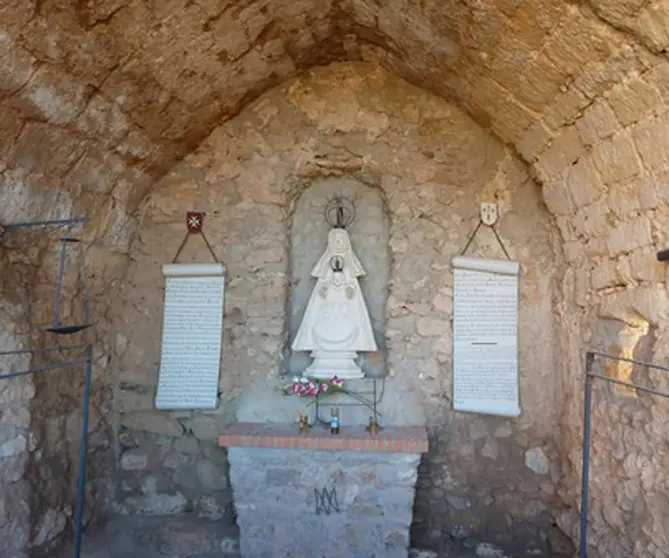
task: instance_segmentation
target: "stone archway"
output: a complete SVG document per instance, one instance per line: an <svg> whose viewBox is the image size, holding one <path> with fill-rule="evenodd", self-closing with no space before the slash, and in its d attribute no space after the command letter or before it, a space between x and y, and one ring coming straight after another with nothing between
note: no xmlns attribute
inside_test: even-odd
<svg viewBox="0 0 669 558"><path fill-rule="evenodd" d="M175 162L194 150L211 132L267 89L309 68L334 61L364 60L390 69L423 88L456 100L481 126L492 131L524 159L543 188L544 198L561 232L560 249L567 265L558 316L567 333L560 345L565 402L562 421L563 500L576 501L580 401L579 352L600 316L624 320L640 315L656 332L655 359L665 359L661 341L667 334L667 297L653 253L667 242L667 232L659 225L667 215L666 172L668 64L666 57L666 11L660 2L594 1L578 5L550 0L515 2L417 3L407 0L394 0L380 8L374 1L252 2L222 8L203 1L173 3L168 11L139 2L110 2L95 6L56 1L28 2L13 0L0 7L3 40L0 46L0 174L0 221L86 212L95 218L90 234L97 239L90 251L99 315L108 315L108 288L116 289L127 267L127 254L141 219L140 205L159 177L168 182ZM663 545L663 526L653 523L652 534L639 535L636 550L620 524L603 520L593 525L600 550L624 548L628 554L650 555ZM651 510L663 493L663 465L650 461L652 484L632 490ZM114 336L104 330L100 340L100 393L110 398L105 372ZM595 508L626 507L626 495L595 487ZM602 438L600 461L612 470L617 462L612 434ZM622 411L616 406L601 424L614 424ZM645 456L632 444L625 450L645 463ZM30 266L41 266L43 253L35 253ZM573 517L564 516L560 525L570 531ZM653 432L646 441L662 442L662 432ZM653 415L660 422L664 411L652 405ZM186 187L180 194L182 204L191 195ZM427 123L422 133L434 133Z"/></svg>

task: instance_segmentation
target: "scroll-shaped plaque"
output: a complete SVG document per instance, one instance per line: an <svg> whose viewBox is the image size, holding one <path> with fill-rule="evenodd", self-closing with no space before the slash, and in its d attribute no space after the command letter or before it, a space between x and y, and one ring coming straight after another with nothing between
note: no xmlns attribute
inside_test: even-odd
<svg viewBox="0 0 669 558"><path fill-rule="evenodd" d="M202 264L176 264L164 265L162 270L165 278L165 292L160 371L156 400L156 408L161 410L216 409L219 380L223 325L225 279L225 268L221 263Z"/></svg>
<svg viewBox="0 0 669 558"><path fill-rule="evenodd" d="M520 415L518 372L518 286L519 264L512 261L457 257L453 259L454 287L453 344L454 410L496 415L513 416Z"/></svg>

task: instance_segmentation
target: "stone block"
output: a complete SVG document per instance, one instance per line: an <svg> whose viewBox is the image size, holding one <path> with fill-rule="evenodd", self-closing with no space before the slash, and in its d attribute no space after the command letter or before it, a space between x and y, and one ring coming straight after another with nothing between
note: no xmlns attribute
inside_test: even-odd
<svg viewBox="0 0 669 558"><path fill-rule="evenodd" d="M471 440L475 441L484 438L488 433L487 426L485 420L481 419L475 419L470 423L469 428L469 436Z"/></svg>
<svg viewBox="0 0 669 558"><path fill-rule="evenodd" d="M496 428L493 434L495 438L509 438L513 432L511 426L505 422Z"/></svg>
<svg viewBox="0 0 669 558"><path fill-rule="evenodd" d="M554 134L540 121L536 123L524 132L522 139L518 142L517 147L520 154L527 161L532 161L541 150L543 150Z"/></svg>
<svg viewBox="0 0 669 558"><path fill-rule="evenodd" d="M639 31L642 35L645 43L649 45L655 52L664 52L669 44L669 6L663 2L654 2L644 6L637 15L637 23Z"/></svg>
<svg viewBox="0 0 669 558"><path fill-rule="evenodd" d="M11 457L17 455L26 450L27 446L27 438L22 434L13 439L3 443L0 447L0 458L4 458Z"/></svg>
<svg viewBox="0 0 669 558"><path fill-rule="evenodd" d="M605 100L597 100L583 112L583 115L575 124L582 142L587 146L591 146L603 139L612 136L616 131L620 129L620 125L613 110Z"/></svg>
<svg viewBox="0 0 669 558"><path fill-rule="evenodd" d="M42 65L34 74L22 92L33 106L36 112L53 123L62 125L71 123L84 108L89 92L89 86L85 83L73 78L73 76L63 72L56 66Z"/></svg>
<svg viewBox="0 0 669 558"><path fill-rule="evenodd" d="M625 252L630 252L638 248L644 247L652 244L651 224L649 219L646 215L642 215L633 219L618 223L608 234L607 247L610 254L615 255Z"/></svg>
<svg viewBox="0 0 669 558"><path fill-rule="evenodd" d="M638 175L640 171L640 166L639 161L634 144L627 134L619 134L598 144L593 148L592 155L593 161L601 177L601 181L606 185L623 182L632 178Z"/></svg>
<svg viewBox="0 0 669 558"><path fill-rule="evenodd" d="M476 556L482 558L507 558L505 554L501 549L494 545L489 543L479 543L476 547Z"/></svg>
<svg viewBox="0 0 669 558"><path fill-rule="evenodd" d="M549 210L556 215L570 215L575 209L575 204L571 197L570 190L567 185L565 180L561 179L544 183L542 190L544 200Z"/></svg>
<svg viewBox="0 0 669 558"><path fill-rule="evenodd" d="M52 540L65 530L67 519L63 511L51 508L47 510L38 522L36 533L33 543L36 546L40 546Z"/></svg>
<svg viewBox="0 0 669 558"><path fill-rule="evenodd" d="M550 469L550 462L541 448L537 447L526 450L524 459L526 467L530 469L538 475L544 475L549 473Z"/></svg>
<svg viewBox="0 0 669 558"><path fill-rule="evenodd" d="M176 452L169 452L164 458L162 462L163 466L169 469L179 469L189 464L192 458L189 455Z"/></svg>
<svg viewBox="0 0 669 558"><path fill-rule="evenodd" d="M537 164L550 180L555 180L562 176L563 172L574 162L582 156L583 148L575 128L572 126L563 129L560 134L555 137L550 145L538 158Z"/></svg>
<svg viewBox="0 0 669 558"><path fill-rule="evenodd" d="M662 99L656 88L650 83L641 78L638 78L628 82L621 84L613 89L608 99L610 104L618 119L623 126L628 126L633 123L646 116L649 111L662 104Z"/></svg>
<svg viewBox="0 0 669 558"><path fill-rule="evenodd" d="M19 481L24 475L29 456L28 452L22 452L20 454L4 458L0 458L0 479L2 479L3 483L13 483Z"/></svg>
<svg viewBox="0 0 669 558"><path fill-rule="evenodd" d="M201 496L197 501L194 506L197 512L198 517L207 518L207 519L218 520L223 518L225 514L225 508L214 496Z"/></svg>
<svg viewBox="0 0 669 558"><path fill-rule="evenodd" d="M224 469L211 461L202 459L198 461L196 467L198 478L202 486L207 490L221 490L227 487L227 477Z"/></svg>
<svg viewBox="0 0 669 558"><path fill-rule="evenodd" d="M268 556L287 555L313 557L363 556L406 557L413 509L413 496L420 456L407 454L377 454L354 452L337 452L336 457L330 452L295 450L270 450L233 447L228 450L230 462L230 478L241 536L240 545L242 556Z"/></svg>
<svg viewBox="0 0 669 558"><path fill-rule="evenodd" d="M450 323L445 320L436 319L432 317L422 317L417 320L416 325L418 334L424 337L434 337L443 336L446 332L450 331Z"/></svg>
<svg viewBox="0 0 669 558"><path fill-rule="evenodd" d="M0 66L0 90L4 93L12 93L16 91L26 84L34 72L37 60L27 51L20 47L16 46L1 58L3 62Z"/></svg>
<svg viewBox="0 0 669 558"><path fill-rule="evenodd" d="M166 515L180 513L184 511L188 502L184 495L177 491L175 494L156 493L148 494L141 496L132 496L125 499L122 506L123 510L130 513L141 513L149 515Z"/></svg>
<svg viewBox="0 0 669 558"><path fill-rule="evenodd" d="M637 125L633 130L632 135L637 149L645 168L649 171L656 169L666 169L669 164L669 155L666 150L662 146L669 145L669 110L657 116Z"/></svg>
<svg viewBox="0 0 669 558"><path fill-rule="evenodd" d="M198 453L199 449L199 444L197 439L193 437L185 436L174 440L173 448L175 452L191 455Z"/></svg>
<svg viewBox="0 0 669 558"><path fill-rule="evenodd" d="M120 460L121 468L127 471L142 470L146 468L148 464L148 453L142 449L137 448L135 449L131 449L123 453Z"/></svg>
<svg viewBox="0 0 669 558"><path fill-rule="evenodd" d="M222 429L221 423L217 419L216 417L204 414L197 414L184 422L187 429L189 429L198 440L216 440Z"/></svg>
<svg viewBox="0 0 669 558"><path fill-rule="evenodd" d="M167 413L161 412L145 411L147 412L140 412L126 413L121 416L121 425L129 429L147 432L164 436L173 437L177 437L183 435L183 428L181 424Z"/></svg>
<svg viewBox="0 0 669 558"><path fill-rule="evenodd" d="M582 236L589 237L605 234L610 224L608 219L609 213L609 207L602 199L589 205L581 207L571 219L571 223L577 233Z"/></svg>

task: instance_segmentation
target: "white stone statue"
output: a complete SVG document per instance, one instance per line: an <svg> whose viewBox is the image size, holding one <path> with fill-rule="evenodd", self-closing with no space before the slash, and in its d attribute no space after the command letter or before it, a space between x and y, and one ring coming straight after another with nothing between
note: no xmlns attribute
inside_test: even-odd
<svg viewBox="0 0 669 558"><path fill-rule="evenodd" d="M366 274L352 248L347 230L341 228L330 229L326 250L310 273L317 281L307 306L302 322L292 345L292 351L311 351L312 363L305 371L303 375L326 379L336 376L342 379L363 378L364 374L355 361L358 351L376 351L377 347L364 299L357 278Z"/></svg>

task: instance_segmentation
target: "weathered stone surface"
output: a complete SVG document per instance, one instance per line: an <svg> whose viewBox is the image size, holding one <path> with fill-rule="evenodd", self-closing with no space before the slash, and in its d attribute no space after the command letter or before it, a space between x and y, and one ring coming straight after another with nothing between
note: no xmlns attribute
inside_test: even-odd
<svg viewBox="0 0 669 558"><path fill-rule="evenodd" d="M205 490L221 490L227 487L227 479L226 472L223 468L208 460L200 460L197 464L197 472L199 480Z"/></svg>
<svg viewBox="0 0 669 558"><path fill-rule="evenodd" d="M19 436L0 445L0 458L5 458L14 456L26 450L27 446L27 438L23 435L19 435Z"/></svg>
<svg viewBox="0 0 669 558"><path fill-rule="evenodd" d="M60 534L64 529L68 520L63 513L54 509L49 509L42 517L38 524L38 525L33 545L40 546L47 542L52 540Z"/></svg>
<svg viewBox="0 0 669 558"><path fill-rule="evenodd" d="M190 429L197 440L205 440L209 441L216 440L221 431L221 422L214 417L206 415L200 415L186 421L186 428Z"/></svg>
<svg viewBox="0 0 669 558"><path fill-rule="evenodd" d="M129 471L136 470L141 470L146 468L148 464L148 453L142 449L138 448L136 449L132 449L125 452L121 455L120 463L123 470Z"/></svg>
<svg viewBox="0 0 669 558"><path fill-rule="evenodd" d="M548 473L550 469L550 462L541 448L536 447L526 450L524 459L526 466L537 474L544 475Z"/></svg>
<svg viewBox="0 0 669 558"><path fill-rule="evenodd" d="M489 543L479 543L476 547L476 556L483 558L506 558L505 553L500 549Z"/></svg>
<svg viewBox="0 0 669 558"><path fill-rule="evenodd" d="M114 516L102 525L95 525L87 530L83 543L83 556L95 558L114 558L118 556L156 558L168 556L174 558L187 556L191 558L240 558L236 529L219 521L199 518L192 514L183 514L168 517L144 515L122 516ZM48 558L67 558L72 556L72 544L48 553Z"/></svg>
<svg viewBox="0 0 669 558"><path fill-rule="evenodd" d="M176 420L167 413L157 412L138 412L125 414L121 419L121 424L127 428L170 437L177 437L183 435L183 426Z"/></svg>
<svg viewBox="0 0 669 558"><path fill-rule="evenodd" d="M333 461L331 452L260 449L229 447L230 473L240 534L240 549L243 556L268 556L301 552L311 556L366 555L407 556L413 501L415 474L420 456L408 454L378 454L358 452L342 453L340 459ZM265 479L267 471L285 471L281 482L269 486ZM393 468L393 479L377 473L370 481L369 470L376 471L385 468ZM317 532L319 537L308 536Z"/></svg>
<svg viewBox="0 0 669 558"><path fill-rule="evenodd" d="M667 3L614 0L575 3L546 0L475 2L372 3L365 0L277 2L232 9L210 2L178 2L167 6L114 1L72 5L10 1L0 7L0 123L0 221L89 213L96 249L126 252L133 238L155 268L173 255L172 236L160 236L164 251L144 242L150 226L138 209L154 180L263 91L309 68L338 60L362 60L391 69L413 82L457 101L483 126L517 148L545 189L547 207L556 214L562 237L537 241L554 248L560 272L536 273L550 258L526 244L551 221L529 218L541 207L533 187L520 196L508 196L507 185L525 183L503 168L504 150L463 128L443 109L408 91L398 92L370 72L371 87L337 73L326 88L337 92L328 98L303 79L290 83L291 91L250 105L249 116L227 126L228 143L215 136L191 160L214 187L187 204L215 207L226 229L217 231L213 242L240 272L232 303L250 316L247 322L228 328L222 391L231 397L243 388L239 370L264 379L280 369L282 318L286 284L277 278L284 253L267 244L247 245L264 231L276 239L289 237L278 224L290 213L281 191L297 195L301 181L328 175L380 174L391 216L392 292L387 333L392 373L414 366L430 420L447 419L449 353L448 304L431 305L437 294L430 289L448 275L448 257L459 249L477 202L499 199L503 215L520 213L499 229L515 241L521 263L542 262L524 275L522 301L536 303L524 318L536 325L537 307L550 314L552 300L560 317L534 331L547 331L550 342L535 337L521 353L523 383L527 381L527 422L541 425L519 448L500 442L500 455L554 436L562 460L562 501L573 508L578 500L579 415L572 401L580 400L579 357L600 315L612 312L648 324L655 342L648 341L648 357L663 362L665 330L663 271L651 255L669 241L660 224L667 214L666 179L653 189L633 189L669 168L666 100L669 94ZM622 455L631 455L625 472L632 478L644 470L644 484L618 492L593 485L593 539L598 551L648 557L666 545L667 531L656 513L666 468L660 457L647 463L643 447L661 447L663 440L614 399L601 414L598 462L602 476L621 470ZM138 364L122 371L155 382L157 297L138 303L116 295L128 279L124 264L112 270L103 256L91 267L102 362L116 363L114 350L106 344L110 305L124 327L144 323ZM46 300L43 285L54 283L50 252L37 245L19 256L11 237L0 240L3 275L0 312L8 301ZM34 455L60 461L73 445L71 428L60 429L59 404L79 401L80 385L67 379L51 391L38 388L31 425L55 424L35 442ZM11 320L36 347L46 343L40 329L51 309L14 315ZM619 507L619 500L645 501L637 522L651 526L639 532L631 520L621 524L601 511ZM103 413L112 414L110 400L117 387L104 384L93 390ZM642 432L634 445L620 441L619 423L627 418ZM462 458L478 466L485 440L463 443ZM107 474L113 450L97 452L93 476ZM173 423L151 427L156 436L180 437L182 428ZM276 306L249 304L252 286L265 291ZM660 424L667 422L654 402L641 401L644 410ZM95 367L105 382L116 378L115 363ZM66 502L66 486L51 487L52 498ZM443 336L422 337L445 319ZM408 269L417 276L407 283L397 279ZM266 209L258 218L249 208L256 202ZM482 237L481 255L495 246ZM20 387L25 399L32 398L36 390ZM14 337L0 343L5 348L17 347ZM400 99L401 109L387 109L392 99ZM14 396L3 390L0 406ZM458 423L451 439L461 442ZM572 517L561 524L572 533ZM174 204L171 215L184 213Z"/></svg>
<svg viewBox="0 0 669 558"><path fill-rule="evenodd" d="M293 421L305 401L277 396L273 377L297 363L285 358L288 319L301 300L298 295L311 292L309 273L321 250L324 203L335 194L347 194L356 201L357 216L351 233L368 274L361 280L380 345L388 354L364 355L364 364L391 372L394 378L386 383L382 407L384 425L425 420L439 432L435 442L438 449L417 493L417 516L426 520L416 528L416 540L427 541L427 532L454 524L471 525L470 534L491 532L488 518L472 525L471 516L504 517L510 501L521 511L526 504L519 478L534 475L522 462L522 451L551 437L560 392L537 387L522 396L527 403L519 423L534 433L518 445L511 433L493 440L499 421L451 413L448 397L451 381L452 256L462 250L476 224L477 200L499 195L507 206L501 209L501 235L520 251L527 266L521 286L521 320L533 323L532 334L521 339L521 353L533 363L532 384L554 385L552 297L554 265L550 239L558 235L541 203L540 192L519 160L454 107L369 66L335 66L313 72L264 96L248 111L210 136L206 143L157 185L147 204L144 225L134 248L123 297L128 306L117 320L124 332L132 322L143 344L120 341L119 352L124 382L152 391L157 367L145 364L156 359L160 340L162 296L159 262L170 261L183 237L174 223L181 219L178 198L193 204L201 195L220 215L207 218L207 237L239 276L231 275L226 287L225 343L222 357L221 408L217 412L171 414L184 428L184 434L159 445L139 435L135 447L149 448L162 489L179 490L198 513L208 513L199 503L215 489L217 505L225 505L225 452L215 459L206 452L232 414L256 421ZM469 251L479 256L505 257L491 230L481 230ZM347 407L342 416L342 424L367 423L369 411ZM119 499L139 497L140 484L124 474L121 478L128 488ZM187 258L209 259L205 245L190 241ZM448 505L445 490L470 504L458 510ZM138 413L124 396L121 421ZM170 452L192 455L191 460L178 467ZM542 493L547 508L551 508L556 494ZM252 194L246 194L250 173L256 178ZM279 483L283 473L275 473L265 481ZM505 497L489 498L504 485ZM208 469L211 474L198 475L198 467ZM216 467L200 464L206 456ZM449 149L456 137L460 150ZM453 464L446 472L440 459ZM368 382L354 388L369 391ZM511 530L505 523L498 536Z"/></svg>
<svg viewBox="0 0 669 558"><path fill-rule="evenodd" d="M147 494L143 496L136 496L125 498L122 510L133 513L138 513L159 515L166 514L174 514L183 512L187 504L187 500L182 493L176 492L175 494L153 493Z"/></svg>

